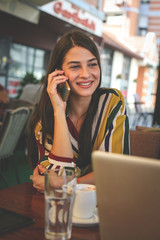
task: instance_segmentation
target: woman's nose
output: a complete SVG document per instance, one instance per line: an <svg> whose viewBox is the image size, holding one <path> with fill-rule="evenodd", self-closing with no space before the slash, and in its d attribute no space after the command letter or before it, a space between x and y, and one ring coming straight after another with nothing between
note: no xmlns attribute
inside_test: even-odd
<svg viewBox="0 0 160 240"><path fill-rule="evenodd" d="M80 73L80 77L88 78L90 74L88 68L86 67L82 67Z"/></svg>

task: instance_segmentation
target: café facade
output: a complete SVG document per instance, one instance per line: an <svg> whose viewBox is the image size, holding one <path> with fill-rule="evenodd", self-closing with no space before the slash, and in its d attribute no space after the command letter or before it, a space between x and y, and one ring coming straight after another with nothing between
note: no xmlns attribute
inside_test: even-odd
<svg viewBox="0 0 160 240"><path fill-rule="evenodd" d="M104 19L104 13L94 8L91 11L89 4L84 4L83 6L79 6L71 1L59 0L61 1L14 1L8 0L10 1L1 1L0 6L0 21L1 25L0 30L0 83L5 86L8 90L10 97L16 97L20 84L20 83L27 72L33 72L39 81L42 79L46 71L50 53L58 39L66 32L76 29L80 29L90 34L99 46L101 42L102 30L102 26ZM41 5L36 5L37 2L41 2Z"/></svg>
<svg viewBox="0 0 160 240"><path fill-rule="evenodd" d="M128 78L130 74L135 75L137 70L139 62L144 58L109 35L103 32L103 27L106 17L104 13L93 6L82 1L62 0L49 1L45 0L37 1L35 0L21 1L16 0L0 1L0 21L1 25L0 38L0 84L4 85L7 89L11 98L17 97L18 91L21 83L27 72L32 72L39 81L43 80L47 67L51 51L59 38L66 32L76 29L84 31L92 37L100 51L102 66L102 82L104 87L113 87L117 86L117 76L121 73L122 69L117 69L116 62L124 60L125 64L123 68L123 71L127 71L126 75ZM124 85L130 83L124 80L121 89L124 93L129 87ZM131 67L128 67L130 63Z"/></svg>

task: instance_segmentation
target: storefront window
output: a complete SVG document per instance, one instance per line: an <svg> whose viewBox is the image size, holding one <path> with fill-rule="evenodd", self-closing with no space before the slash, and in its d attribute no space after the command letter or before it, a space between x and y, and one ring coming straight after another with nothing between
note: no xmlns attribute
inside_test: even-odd
<svg viewBox="0 0 160 240"><path fill-rule="evenodd" d="M10 96L11 97L15 97L17 94L18 88L20 87L20 83L23 79L27 72L28 73L33 73L37 80L41 81L46 72L46 66L48 64L49 56L50 53L47 51L30 47L22 45L16 43L12 43L10 51L10 57L11 61L9 66L8 77L8 88ZM47 64L46 63L47 60Z"/></svg>
<svg viewBox="0 0 160 240"><path fill-rule="evenodd" d="M38 78L36 79L41 79L42 77L45 73L46 69L44 69L44 62L46 51L34 48L21 45L13 43L11 47L10 54L11 59L11 63L9 69L9 76L12 77L23 78L27 71L28 72L32 72Z"/></svg>
<svg viewBox="0 0 160 240"><path fill-rule="evenodd" d="M141 4L151 3L150 2L150 0L141 0Z"/></svg>
<svg viewBox="0 0 160 240"><path fill-rule="evenodd" d="M110 49L105 48L101 51L100 52L101 61L102 75L102 86L105 87L110 87L111 79L112 64L113 58L113 51Z"/></svg>
<svg viewBox="0 0 160 240"><path fill-rule="evenodd" d="M147 33L147 28L139 28L138 31L138 35L140 36L144 36L145 37Z"/></svg>

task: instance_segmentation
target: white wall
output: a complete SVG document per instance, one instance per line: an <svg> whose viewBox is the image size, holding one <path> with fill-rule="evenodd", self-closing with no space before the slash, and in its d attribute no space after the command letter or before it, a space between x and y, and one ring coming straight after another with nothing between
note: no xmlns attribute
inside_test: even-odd
<svg viewBox="0 0 160 240"><path fill-rule="evenodd" d="M122 73L123 61L123 54L117 51L115 51L113 55L112 73L111 76L111 85L110 87L116 88L120 90L120 81L121 80L117 79L117 75Z"/></svg>
<svg viewBox="0 0 160 240"><path fill-rule="evenodd" d="M134 80L137 79L138 73L139 61L133 58L131 60L130 70L129 79L128 87L127 102L129 103L133 103L134 101L133 93L134 95L136 92L137 81L136 83Z"/></svg>

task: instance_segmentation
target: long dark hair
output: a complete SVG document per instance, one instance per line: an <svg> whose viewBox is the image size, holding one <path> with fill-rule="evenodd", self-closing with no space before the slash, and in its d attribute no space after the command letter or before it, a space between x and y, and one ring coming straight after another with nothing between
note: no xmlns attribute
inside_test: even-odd
<svg viewBox="0 0 160 240"><path fill-rule="evenodd" d="M39 103L34 113L31 118L29 126L30 126L30 133L28 153L33 169L36 165L38 160L38 152L34 132L35 127L38 121L41 120L42 126L42 143L45 149L45 144L46 136L49 135L53 138L54 130L54 118L53 109L48 93L47 94L48 75L56 69L61 69L63 62L65 56L68 51L75 46L83 47L88 50L96 57L100 70L100 81L98 86L92 97L86 116L85 120L81 128L79 135L79 158L77 163L80 168L87 166L91 161L91 156L92 146L91 139L92 125L95 114L97 110L99 99L100 94L101 74L100 56L96 45L92 39L86 34L80 31L73 31L63 35L61 39L57 43L51 54L47 72L46 76L44 80L42 95Z"/></svg>

